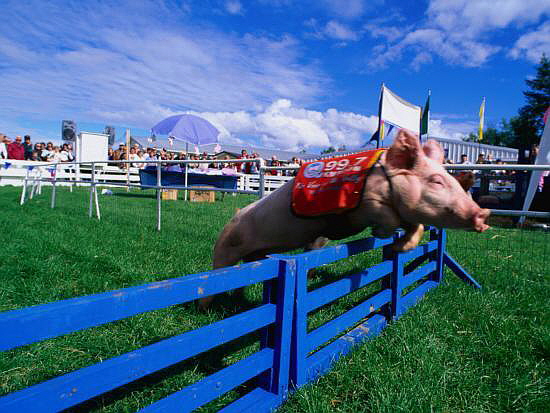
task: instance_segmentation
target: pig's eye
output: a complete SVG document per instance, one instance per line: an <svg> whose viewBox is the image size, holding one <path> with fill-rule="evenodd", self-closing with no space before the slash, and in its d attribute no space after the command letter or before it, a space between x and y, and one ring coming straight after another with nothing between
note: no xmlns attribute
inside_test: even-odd
<svg viewBox="0 0 550 413"><path fill-rule="evenodd" d="M429 177L429 185L435 188L441 188L445 187L445 184L443 178L439 175L433 175Z"/></svg>

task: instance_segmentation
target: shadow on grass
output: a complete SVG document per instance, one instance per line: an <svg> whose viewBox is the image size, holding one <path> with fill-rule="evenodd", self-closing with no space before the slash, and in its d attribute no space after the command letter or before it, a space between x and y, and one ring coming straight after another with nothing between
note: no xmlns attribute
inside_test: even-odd
<svg viewBox="0 0 550 413"><path fill-rule="evenodd" d="M243 359L251 354L245 353L238 360L224 361L225 357L232 356L244 349L249 348L260 341L262 329L237 338L227 343L220 345L188 359L147 375L142 378L122 386L67 409L63 412L80 413L107 408L134 393L148 390L157 393L159 400L194 383ZM218 321L252 309L262 304L247 300L241 293L234 291L227 293L218 294L207 311L215 313ZM240 398L257 386L262 377L262 374L233 389L236 395L235 399ZM164 387L162 382L186 373L188 373L201 376L193 380L186 378L179 378L176 389L173 383L167 383ZM179 305L187 308L190 314L201 311L198 306L198 301ZM158 337L155 342L160 341L171 337ZM166 387L174 388L167 392Z"/></svg>
<svg viewBox="0 0 550 413"><path fill-rule="evenodd" d="M156 197L156 193L154 192L149 192L149 190L147 190L147 192L140 193L136 192L126 192L128 193L122 192L113 192L112 196L126 198L148 198L155 199Z"/></svg>

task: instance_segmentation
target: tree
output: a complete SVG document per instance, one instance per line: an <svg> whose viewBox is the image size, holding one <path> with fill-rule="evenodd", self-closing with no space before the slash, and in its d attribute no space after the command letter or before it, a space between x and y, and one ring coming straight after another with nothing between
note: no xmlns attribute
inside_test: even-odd
<svg viewBox="0 0 550 413"><path fill-rule="evenodd" d="M321 151L321 154L327 154L331 153L336 152L336 149L332 146L328 147L328 148Z"/></svg>
<svg viewBox="0 0 550 413"><path fill-rule="evenodd" d="M550 103L550 60L544 55L543 55L537 68L537 73L534 79L526 79L526 84L531 88L523 93L528 103L520 109L517 116L511 118L508 126L508 132L512 135L511 146L520 149L520 154L522 154L524 149L530 148L531 146L539 143L544 126L543 121L543 116Z"/></svg>
<svg viewBox="0 0 550 413"><path fill-rule="evenodd" d="M535 124L539 141L544 127L543 120L543 116L546 110L550 105L550 61L544 53L537 68L537 73L535 79L526 79L526 84L529 86L530 90L524 92L524 96L526 97L527 103L520 111L520 117L531 118Z"/></svg>

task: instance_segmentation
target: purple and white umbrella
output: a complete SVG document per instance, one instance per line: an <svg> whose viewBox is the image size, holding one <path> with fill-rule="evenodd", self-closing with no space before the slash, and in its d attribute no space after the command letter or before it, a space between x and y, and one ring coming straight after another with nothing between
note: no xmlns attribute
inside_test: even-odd
<svg viewBox="0 0 550 413"><path fill-rule="evenodd" d="M217 143L219 132L211 123L204 119L194 115L185 114L168 117L157 124L151 129L154 135L166 135L176 140L182 141L196 145L202 145L212 143Z"/></svg>

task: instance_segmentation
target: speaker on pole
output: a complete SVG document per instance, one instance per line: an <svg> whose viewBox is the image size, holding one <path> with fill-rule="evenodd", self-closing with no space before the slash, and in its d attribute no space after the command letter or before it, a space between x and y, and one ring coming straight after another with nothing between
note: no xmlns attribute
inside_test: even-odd
<svg viewBox="0 0 550 413"><path fill-rule="evenodd" d="M70 120L63 120L62 123L62 139L65 141L70 141L74 142L76 139L76 124L74 121Z"/></svg>
<svg viewBox="0 0 550 413"><path fill-rule="evenodd" d="M104 134L108 135L108 145L111 146L114 144L115 140L115 127L111 126L105 126L104 130Z"/></svg>

